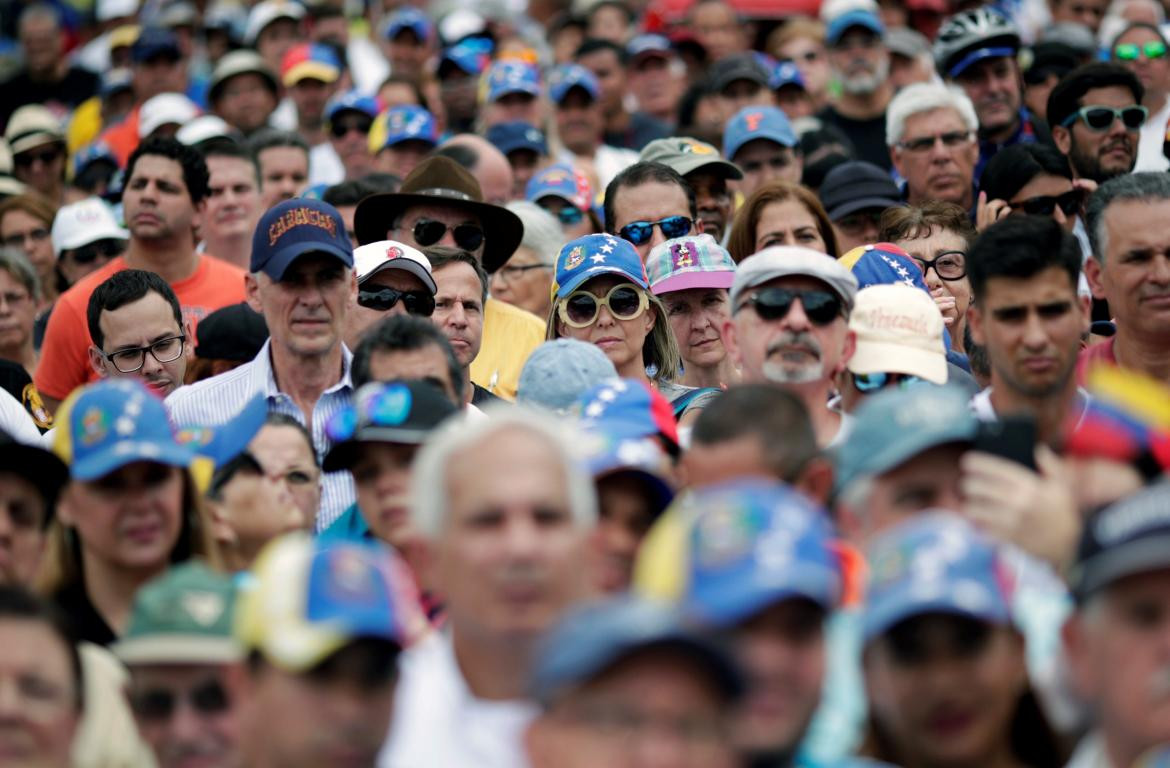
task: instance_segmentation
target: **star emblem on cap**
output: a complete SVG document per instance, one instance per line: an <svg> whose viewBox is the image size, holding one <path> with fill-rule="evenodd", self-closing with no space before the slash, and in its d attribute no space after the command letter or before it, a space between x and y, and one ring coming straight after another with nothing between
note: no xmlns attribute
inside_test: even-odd
<svg viewBox="0 0 1170 768"><path fill-rule="evenodd" d="M608 254L613 252L614 248L613 243L607 242L598 249L604 254Z"/></svg>
<svg viewBox="0 0 1170 768"><path fill-rule="evenodd" d="M606 254L596 254L591 257L594 264L603 263L606 261Z"/></svg>

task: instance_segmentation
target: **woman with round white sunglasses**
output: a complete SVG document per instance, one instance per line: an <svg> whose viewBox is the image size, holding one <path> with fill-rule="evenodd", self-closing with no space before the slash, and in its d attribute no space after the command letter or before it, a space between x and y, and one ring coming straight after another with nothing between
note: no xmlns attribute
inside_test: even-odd
<svg viewBox="0 0 1170 768"><path fill-rule="evenodd" d="M645 267L631 243L611 235L593 234L568 242L558 255L553 286L553 305L548 317L547 339L569 337L595 344L610 358L620 377L643 381L653 386L676 407L676 416L700 410L707 398L693 396L694 389L677 383L681 361L678 346L667 322L665 309L659 299L651 293Z"/></svg>

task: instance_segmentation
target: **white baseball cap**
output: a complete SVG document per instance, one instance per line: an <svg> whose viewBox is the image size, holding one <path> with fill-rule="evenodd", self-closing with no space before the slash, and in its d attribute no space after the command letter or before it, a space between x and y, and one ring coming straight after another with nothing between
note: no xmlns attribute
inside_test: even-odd
<svg viewBox="0 0 1170 768"><path fill-rule="evenodd" d="M914 376L939 385L947 384L948 370L943 330L945 325L941 312L929 294L919 288L901 284L882 284L864 288L856 294L855 304L849 319L849 327L856 335L856 348L846 367L855 374L896 373Z"/></svg>
<svg viewBox="0 0 1170 768"><path fill-rule="evenodd" d="M383 240L360 246L353 251L355 270L359 285L379 272L388 269L400 269L418 277L432 294L437 293L437 287L433 277L430 262L422 252L408 245L393 240Z"/></svg>
<svg viewBox="0 0 1170 768"><path fill-rule="evenodd" d="M139 138L145 138L164 125L171 124L183 125L201 114L199 107L187 96L177 93L161 93L147 100L142 104L139 114Z"/></svg>
<svg viewBox="0 0 1170 768"><path fill-rule="evenodd" d="M107 239L115 239L128 240L130 233L119 225L110 206L97 197L90 197L75 203L61 207L54 218L51 230L51 240L55 256L59 259L64 251L76 249L97 241Z"/></svg>
<svg viewBox="0 0 1170 768"><path fill-rule="evenodd" d="M207 140L218 138L234 138L236 132L228 123L218 116L205 113L187 122L176 132L175 139L188 146L193 146Z"/></svg>
<svg viewBox="0 0 1170 768"><path fill-rule="evenodd" d="M263 0L252 8L247 19L244 36L244 42L248 45L254 45L260 33L271 23L282 18L287 18L297 21L301 20L306 14L305 8L300 4L283 0Z"/></svg>

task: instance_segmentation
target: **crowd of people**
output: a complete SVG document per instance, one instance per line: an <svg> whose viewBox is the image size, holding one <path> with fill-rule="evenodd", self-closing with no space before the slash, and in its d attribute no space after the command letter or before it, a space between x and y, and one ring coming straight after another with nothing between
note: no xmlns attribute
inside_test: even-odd
<svg viewBox="0 0 1170 768"><path fill-rule="evenodd" d="M340 3L327 0L33 0L0 7L0 765L89 768L619 768L760 768L892 765L913 768L1130 768L1170 762L1170 26L1161 0L509 0Z"/></svg>

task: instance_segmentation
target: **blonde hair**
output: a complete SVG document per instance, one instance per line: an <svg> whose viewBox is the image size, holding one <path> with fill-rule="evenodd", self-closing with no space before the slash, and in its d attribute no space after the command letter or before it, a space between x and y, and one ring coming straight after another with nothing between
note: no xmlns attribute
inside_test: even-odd
<svg viewBox="0 0 1170 768"><path fill-rule="evenodd" d="M654 381L676 382L681 369L681 355L677 343L666 319L666 309L659 297L627 280L630 284L647 295L649 306L655 313L655 321L643 344L642 355L644 366L655 368ZM558 308L564 299L554 299L546 323L546 340L554 340L561 337L557 326L558 316Z"/></svg>
<svg viewBox="0 0 1170 768"><path fill-rule="evenodd" d="M809 39L823 46L825 42L825 25L818 21L805 17L793 17L772 31L767 38L765 48L766 53L778 59L783 59L780 49L789 42L799 39Z"/></svg>

